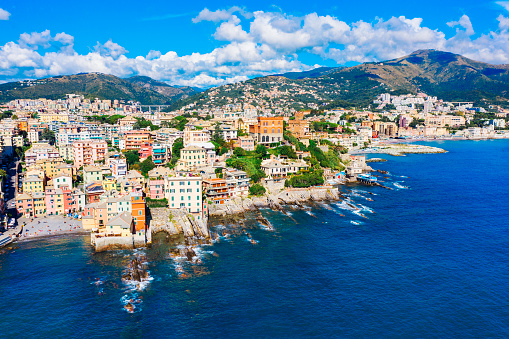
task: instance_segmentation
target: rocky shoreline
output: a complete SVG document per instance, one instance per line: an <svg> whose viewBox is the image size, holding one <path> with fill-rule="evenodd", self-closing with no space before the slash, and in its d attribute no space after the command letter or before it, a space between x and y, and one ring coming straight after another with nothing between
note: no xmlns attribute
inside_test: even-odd
<svg viewBox="0 0 509 339"><path fill-rule="evenodd" d="M352 154L386 154L394 156L404 156L407 154L430 154L447 153L447 151L443 149L436 147L420 145L404 144L385 144L383 145L379 145L369 149L360 150L352 152Z"/></svg>
<svg viewBox="0 0 509 339"><path fill-rule="evenodd" d="M304 203L312 201L335 201L340 200L341 196L337 187L329 186L324 186L320 187L306 188L301 189L295 188L282 190L276 193L270 193L260 197L237 197L224 204L218 205L209 205L209 216L231 216L257 210L260 208L270 208L276 210L281 210L283 205L296 205L300 206Z"/></svg>

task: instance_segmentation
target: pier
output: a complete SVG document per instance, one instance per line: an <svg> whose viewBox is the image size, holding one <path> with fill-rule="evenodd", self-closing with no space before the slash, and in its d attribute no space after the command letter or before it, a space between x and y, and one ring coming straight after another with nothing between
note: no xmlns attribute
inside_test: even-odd
<svg viewBox="0 0 509 339"><path fill-rule="evenodd" d="M371 185L376 185L377 183L377 178L369 174L359 174L357 177L357 181L358 181L364 184Z"/></svg>

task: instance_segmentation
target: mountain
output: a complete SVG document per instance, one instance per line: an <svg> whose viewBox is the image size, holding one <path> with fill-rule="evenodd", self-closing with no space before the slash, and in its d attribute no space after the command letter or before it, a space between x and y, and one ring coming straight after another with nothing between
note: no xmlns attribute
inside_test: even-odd
<svg viewBox="0 0 509 339"><path fill-rule="evenodd" d="M469 59L460 55L433 50L420 50L402 58L376 63L367 63L349 68L337 70L325 76L332 80L338 80L346 74L357 73L381 83L388 85L392 90L398 90L412 92L420 91L449 101L476 101L483 100L508 102L509 98L509 65L494 65Z"/></svg>
<svg viewBox="0 0 509 339"><path fill-rule="evenodd" d="M433 50L419 50L407 56L388 61L366 63L351 67L330 68L326 67L304 72L295 72L252 79L240 83L226 85L212 89L173 104L174 109L193 103L200 107L215 107L228 103L233 103L248 100L255 106L264 107L290 105L295 108L306 108L313 104L331 107L367 106L381 93L401 94L422 92L449 101L472 101L478 104L494 103L504 105L509 105L509 65L494 65L469 59L457 54ZM279 92L276 96L267 92L268 90Z"/></svg>
<svg viewBox="0 0 509 339"><path fill-rule="evenodd" d="M178 99L182 98L186 98L199 92L200 91L196 89L191 87L174 87L167 84L163 82L158 81L146 76L134 76L126 79L124 79L140 87L154 91L163 95L170 98Z"/></svg>
<svg viewBox="0 0 509 339"><path fill-rule="evenodd" d="M96 98L110 100L118 99L127 101L132 100L141 102L143 104L170 104L176 100L185 97L191 93L196 93L191 89L179 89L146 77L142 80L122 79L116 76L98 73L80 73L82 74L59 76L37 80L15 82L0 84L0 102L5 102L15 99L35 99L39 98L56 99L65 98L65 95L70 93L79 94L92 99Z"/></svg>
<svg viewBox="0 0 509 339"><path fill-rule="evenodd" d="M277 76L281 76L290 79L295 79L316 78L325 75L333 71L338 69L339 68L331 67L320 67L308 71L298 72L290 72L282 74L276 75Z"/></svg>

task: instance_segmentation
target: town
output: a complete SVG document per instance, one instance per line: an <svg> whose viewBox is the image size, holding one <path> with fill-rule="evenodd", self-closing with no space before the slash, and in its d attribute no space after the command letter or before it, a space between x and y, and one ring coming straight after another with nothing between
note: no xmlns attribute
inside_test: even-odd
<svg viewBox="0 0 509 339"><path fill-rule="evenodd" d="M179 110L167 111L159 106L143 107L138 102L113 100L88 99L80 95L68 94L66 99L13 100L0 107L1 169L0 222L5 244L16 235L25 238L53 234L66 230L91 232L93 246L102 243L123 244L127 242L143 246L151 241L150 228L154 208L166 208L170 219L172 211L183 213L203 230L201 236L208 236L206 230L209 216L221 212L237 198L255 197L284 190L335 186L354 181L369 183L377 182L366 162L365 153L378 153L382 147L396 151L403 140L507 138L508 112L498 106L476 107L470 102L447 102L423 93L399 95L383 94L374 99L372 108L358 109L322 109L313 103L304 108L294 108L284 99L290 89L282 91L276 88L258 93L244 93L243 101L220 96L212 91L214 105L188 105Z"/></svg>

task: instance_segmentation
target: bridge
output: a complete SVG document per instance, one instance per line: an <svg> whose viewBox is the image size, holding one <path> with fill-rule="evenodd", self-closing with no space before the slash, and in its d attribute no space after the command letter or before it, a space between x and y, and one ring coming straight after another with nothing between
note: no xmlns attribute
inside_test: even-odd
<svg viewBox="0 0 509 339"><path fill-rule="evenodd" d="M142 108L148 108L148 112L152 112L152 108L155 108L157 112L161 112L161 109L163 109L171 106L169 105L139 105L140 108L141 106L142 111L146 111Z"/></svg>

